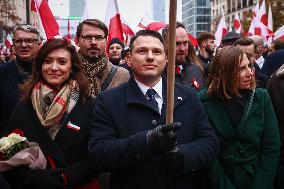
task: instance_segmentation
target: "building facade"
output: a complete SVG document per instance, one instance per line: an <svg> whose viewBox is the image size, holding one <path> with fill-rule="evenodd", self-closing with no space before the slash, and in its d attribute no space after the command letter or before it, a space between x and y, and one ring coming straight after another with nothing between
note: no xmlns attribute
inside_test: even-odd
<svg viewBox="0 0 284 189"><path fill-rule="evenodd" d="M209 0L182 0L182 20L190 34L196 37L202 32L210 32L211 14L211 1Z"/></svg>
<svg viewBox="0 0 284 189"><path fill-rule="evenodd" d="M241 20L245 19L244 18L244 14L248 12L252 12L255 7L257 0L211 0L211 14L212 18L211 23L211 31L214 32L217 30L217 27L222 15L222 11L224 12L226 23L228 27L232 27L233 25L234 20L236 12L238 13Z"/></svg>
<svg viewBox="0 0 284 189"><path fill-rule="evenodd" d="M165 22L165 6L166 8L165 0L153 0L152 3L152 9L153 15L153 19L157 21Z"/></svg>
<svg viewBox="0 0 284 189"><path fill-rule="evenodd" d="M3 44L6 38L7 34L12 32L14 28L17 24L31 24L31 20L33 20L34 19L32 14L31 13L30 6L31 0L1 0L0 3L0 46L3 46Z"/></svg>

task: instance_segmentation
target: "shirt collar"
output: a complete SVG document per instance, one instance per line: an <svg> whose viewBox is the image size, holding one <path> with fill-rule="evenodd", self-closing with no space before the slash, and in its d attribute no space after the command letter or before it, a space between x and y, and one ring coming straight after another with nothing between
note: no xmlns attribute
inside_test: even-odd
<svg viewBox="0 0 284 189"><path fill-rule="evenodd" d="M151 88L154 89L156 91L157 95L161 98L163 98L162 95L162 77L161 77L158 83L153 87ZM143 84L135 79L135 83L136 82L143 93L145 96L147 91L150 87L149 87Z"/></svg>

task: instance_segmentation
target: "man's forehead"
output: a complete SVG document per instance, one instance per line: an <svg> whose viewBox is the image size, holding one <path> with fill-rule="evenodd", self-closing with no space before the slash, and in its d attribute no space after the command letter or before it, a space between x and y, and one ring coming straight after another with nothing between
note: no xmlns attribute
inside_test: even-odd
<svg viewBox="0 0 284 189"><path fill-rule="evenodd" d="M18 30L17 31L16 30L14 34L14 38L17 37L22 38L23 35L24 39L26 37L35 37L36 39L37 36L38 35L32 32L22 30Z"/></svg>
<svg viewBox="0 0 284 189"><path fill-rule="evenodd" d="M100 28L93 25L88 24L84 24L82 29L82 33L85 32L92 33L90 32L95 33L104 34L104 31Z"/></svg>

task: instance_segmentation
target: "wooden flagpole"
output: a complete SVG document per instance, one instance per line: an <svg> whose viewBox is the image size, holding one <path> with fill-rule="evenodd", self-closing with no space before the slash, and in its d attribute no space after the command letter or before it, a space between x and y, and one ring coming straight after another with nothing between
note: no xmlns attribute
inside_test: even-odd
<svg viewBox="0 0 284 189"><path fill-rule="evenodd" d="M166 117L166 123L168 124L173 123L173 115L174 97L174 93L175 73L175 64L176 44L176 21L177 1L175 0L170 0L169 17L169 32L167 36L168 36L168 53L167 74L167 96Z"/></svg>

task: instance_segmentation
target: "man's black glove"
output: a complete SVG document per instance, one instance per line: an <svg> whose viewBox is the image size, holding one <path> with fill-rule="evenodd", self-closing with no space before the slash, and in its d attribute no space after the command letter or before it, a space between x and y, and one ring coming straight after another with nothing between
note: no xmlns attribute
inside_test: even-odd
<svg viewBox="0 0 284 189"><path fill-rule="evenodd" d="M176 146L170 151L164 153L160 156L162 161L164 164L166 168L169 172L176 173L176 174L181 173L184 169L183 170L184 164L184 156L183 154L178 147L179 146Z"/></svg>
<svg viewBox="0 0 284 189"><path fill-rule="evenodd" d="M35 170L27 169L24 171L23 171L21 175L24 183L23 184L28 187L31 188L59 188L64 188L64 180L62 175L63 171L62 169L51 169L39 170L41 169Z"/></svg>
<svg viewBox="0 0 284 189"><path fill-rule="evenodd" d="M169 151L177 145L177 140L176 142L177 136L177 132L181 124L179 122L171 124L157 126L157 127L147 132L147 141L151 148L152 152L157 154Z"/></svg>

